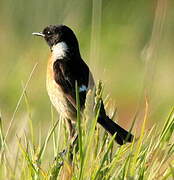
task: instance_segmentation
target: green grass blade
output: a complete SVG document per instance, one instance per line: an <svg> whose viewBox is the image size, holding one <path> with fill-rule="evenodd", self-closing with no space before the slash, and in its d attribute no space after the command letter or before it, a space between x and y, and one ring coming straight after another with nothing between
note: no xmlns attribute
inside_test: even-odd
<svg viewBox="0 0 174 180"><path fill-rule="evenodd" d="M8 135L14 120L17 112L18 112L19 106L21 102L27 88L31 79L36 68L38 64L36 63L33 68L25 85L22 92L20 97L17 103L16 107L14 111L8 127L7 130L6 135L5 133L4 141L6 141Z"/></svg>
<svg viewBox="0 0 174 180"><path fill-rule="evenodd" d="M86 164L90 155L91 149L92 147L93 149L92 145L92 141L94 138L95 129L97 122L100 111L100 106L96 115L96 116L92 122L91 126L89 130L89 134L88 132L85 145L84 156L84 166L86 166Z"/></svg>
<svg viewBox="0 0 174 180"><path fill-rule="evenodd" d="M22 153L29 165L33 171L37 174L37 171L30 157L29 158L29 154L25 151L25 149L21 143L19 138L17 136L19 147Z"/></svg>
<svg viewBox="0 0 174 180"><path fill-rule="evenodd" d="M80 180L82 176L83 164L84 160L83 151L82 136L81 120L80 113L80 105L79 92L79 88L76 80L75 84L76 92L76 103L77 117L77 121L78 137L79 150L80 154L80 171L79 178Z"/></svg>
<svg viewBox="0 0 174 180"><path fill-rule="evenodd" d="M93 178L91 179L96 180L97 179L100 173L101 169L102 169L104 164L107 159L108 154L112 146L114 140L116 136L116 135L117 134L113 135L110 141L107 149L104 155L98 168Z"/></svg>
<svg viewBox="0 0 174 180"><path fill-rule="evenodd" d="M0 115L0 152L4 147L4 142L5 144L4 139L3 126L2 121L1 112Z"/></svg>
<svg viewBox="0 0 174 180"><path fill-rule="evenodd" d="M137 165L137 160L141 151L142 144L143 142L143 138L144 136L146 123L148 111L148 104L146 100L146 102L145 113L143 122L141 130L141 134L138 141L134 155L134 156L131 163L130 175L133 176L134 176Z"/></svg>
<svg viewBox="0 0 174 180"><path fill-rule="evenodd" d="M53 139L53 145L54 153L54 157L58 156L57 155L57 151L58 153L57 148L56 136L56 132L54 129L53 133L53 137L52 135ZM54 116L53 107L51 104L51 118L52 126L54 126ZM60 121L60 120L59 119L59 121Z"/></svg>
<svg viewBox="0 0 174 180"><path fill-rule="evenodd" d="M171 137L173 133L174 129L174 108L173 108L167 120L168 121L166 121L161 134L160 138L160 142L163 141L164 142L165 141L169 141L169 140Z"/></svg>
<svg viewBox="0 0 174 180"><path fill-rule="evenodd" d="M49 132L45 140L45 141L42 146L38 156L38 160L41 160L45 152L46 147L54 131L57 126L59 121L57 121L53 126Z"/></svg>
<svg viewBox="0 0 174 180"><path fill-rule="evenodd" d="M30 134L31 134L32 144L34 144L34 136L33 125L32 121L31 110L29 102L27 95L26 89L24 92L24 97L27 109L28 116L29 120Z"/></svg>
<svg viewBox="0 0 174 180"><path fill-rule="evenodd" d="M174 180L174 168L170 163L169 165L172 177Z"/></svg>

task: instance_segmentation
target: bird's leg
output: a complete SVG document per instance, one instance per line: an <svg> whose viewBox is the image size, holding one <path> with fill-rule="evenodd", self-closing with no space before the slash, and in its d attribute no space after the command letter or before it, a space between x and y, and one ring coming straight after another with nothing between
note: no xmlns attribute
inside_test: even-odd
<svg viewBox="0 0 174 180"><path fill-rule="evenodd" d="M67 121L69 132L69 140L72 140L75 134L75 128L72 123L70 119L67 119Z"/></svg>
<svg viewBox="0 0 174 180"><path fill-rule="evenodd" d="M74 148L76 144L77 140L77 135L75 129L75 127L70 119L67 119L67 122L69 130L69 136L68 151L68 158L70 161L71 163L73 160L73 154Z"/></svg>
<svg viewBox="0 0 174 180"><path fill-rule="evenodd" d="M71 120L70 119L66 119L66 121L65 121L67 126L68 132L69 130L68 146L68 147L58 154L63 158L67 155L69 161L72 162L73 160L73 151L75 150L76 153L78 150L78 136L75 130L75 128Z"/></svg>

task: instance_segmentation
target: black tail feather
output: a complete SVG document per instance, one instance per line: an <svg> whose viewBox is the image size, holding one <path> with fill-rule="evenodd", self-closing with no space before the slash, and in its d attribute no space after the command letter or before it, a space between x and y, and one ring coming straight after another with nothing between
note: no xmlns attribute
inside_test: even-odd
<svg viewBox="0 0 174 180"><path fill-rule="evenodd" d="M98 122L109 134L114 135L116 132L116 136L115 139L118 144L122 145L127 142L132 142L134 136L130 133L121 127L113 121L107 116L106 115L103 103L101 105L100 114L98 120Z"/></svg>
<svg viewBox="0 0 174 180"><path fill-rule="evenodd" d="M112 135L114 135L116 132L116 136L115 139L118 144L122 145L127 142L132 142L133 138L133 135L121 127L113 121L107 116L107 117L108 118L104 119L100 117L99 116L98 122L106 131Z"/></svg>

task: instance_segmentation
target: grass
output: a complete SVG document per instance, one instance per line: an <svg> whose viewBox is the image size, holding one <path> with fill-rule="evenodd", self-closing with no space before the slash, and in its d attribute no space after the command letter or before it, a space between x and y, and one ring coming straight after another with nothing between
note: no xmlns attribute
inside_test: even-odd
<svg viewBox="0 0 174 180"><path fill-rule="evenodd" d="M130 144L126 144L122 146L117 145L114 141L115 136L111 137L97 124L97 119L100 106L100 100L102 92L102 87L100 82L97 91L97 95L94 99L94 92L90 91L87 96L86 105L83 115L80 116L78 96L78 92L76 93L77 97L77 128L79 137L78 142L72 151L73 153L73 159L71 163L69 157L69 153L59 153L69 146L67 131L62 119L55 121L52 109L51 112L50 128L45 137L40 133L34 134L32 124L32 118L30 110L30 106L25 87L23 95L26 106L26 110L28 114L28 127L26 127L25 132L19 137L18 133L13 143L17 145L17 149L13 148L7 140L2 118L0 120L0 158L1 162L0 167L0 179L16 179L27 180L31 179L35 180L44 179L48 179L52 180L59 179L91 179L93 180L102 179L106 180L111 179L150 179L148 180L157 179L172 179L174 176L174 162L173 158L174 152L173 134L174 128L174 107L171 111L162 128L160 128L156 125L152 127L148 132L146 129L146 124L148 116L148 105L147 101L144 116L144 120L141 129L141 135ZM6 132L10 132L10 128L8 128Z"/></svg>
<svg viewBox="0 0 174 180"><path fill-rule="evenodd" d="M1 10L1 30L3 35L1 53L1 86L0 90L1 98L0 106L3 114L0 113L0 179L18 180L63 179L104 179L129 180L138 179L174 179L174 145L173 141L174 119L174 108L170 110L168 118L163 119L166 110L173 102L172 64L173 54L171 46L172 33L169 25L173 14L172 8L166 10L166 1L159 1L155 6L153 1L140 1L130 2L93 0L92 2L72 1L66 2L54 0L50 4L47 0L42 3L33 1L15 3L11 1L4 1ZM46 59L46 47L31 38L31 32L38 30L48 24L63 23L73 27L79 38L83 57L88 56L93 67L95 76L105 80L110 94L116 93L118 102L130 106L122 108L127 117L130 117L130 107L135 107L135 100L139 91L139 85L144 76L142 69L146 66L147 70L144 80L145 91L142 96L147 92L156 99L153 106L149 108L148 102L146 102L145 114L140 118L144 120L141 126L134 130L134 135L141 127L141 133L133 143L119 146L113 141L115 137L110 137L97 123L97 118L100 106L100 100L102 92L101 85L97 90L97 97L94 99L94 92L90 91L87 96L86 107L82 116L79 111L79 103L77 103L78 114L76 127L79 137L78 145L73 150L73 163L69 159L69 153L59 153L69 147L68 132L63 119L55 117L52 106L50 118L46 107L48 101L43 96L43 85L38 85L38 79L33 77L34 83L30 88L28 84L37 65L35 65L27 81L23 87L21 94L11 119L9 117L16 101L16 97L20 94L20 80L26 77L33 63L38 59ZM147 130L147 122L156 120L164 122L162 127L157 124ZM155 59L160 61L157 77L153 82ZM39 63L38 77L43 77L45 64ZM141 52L144 45L143 58L147 64L145 65L139 61ZM156 112L155 116L148 116L150 110ZM162 31L165 27L164 40L161 42ZM103 67L110 69L104 75ZM41 127L40 123L45 123L46 127ZM166 11L169 19L165 20ZM17 116L21 106L22 110ZM35 15L34 20L31 14ZM162 105L159 110L159 103ZM92 109L95 103L95 110ZM156 9L156 14L152 8ZM32 111L37 108L37 112ZM159 53L159 57L155 56ZM109 114L116 114L111 112Z"/></svg>

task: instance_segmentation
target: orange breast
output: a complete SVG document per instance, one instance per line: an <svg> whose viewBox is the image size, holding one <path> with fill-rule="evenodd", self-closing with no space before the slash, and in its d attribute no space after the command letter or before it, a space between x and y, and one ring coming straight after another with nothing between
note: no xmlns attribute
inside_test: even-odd
<svg viewBox="0 0 174 180"><path fill-rule="evenodd" d="M46 84L48 94L53 105L61 116L64 118L70 119L74 121L76 118L76 111L75 109L67 99L65 95L60 87L56 82L54 79L54 76L53 65L55 61L51 55L48 61L47 69L47 73Z"/></svg>

